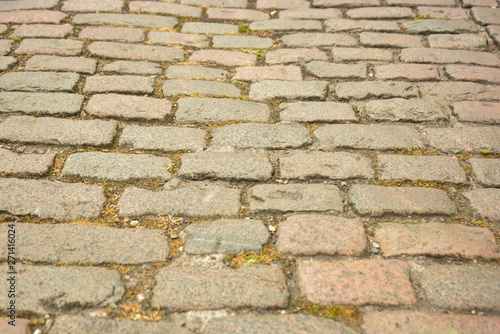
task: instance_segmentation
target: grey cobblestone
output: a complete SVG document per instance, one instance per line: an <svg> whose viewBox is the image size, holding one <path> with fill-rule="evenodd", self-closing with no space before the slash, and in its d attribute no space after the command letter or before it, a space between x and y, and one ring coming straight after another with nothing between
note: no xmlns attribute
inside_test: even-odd
<svg viewBox="0 0 500 334"><path fill-rule="evenodd" d="M234 51L218 50L200 50L194 52L188 59L189 62L203 62L214 63L227 66L232 66L253 65L257 62L257 55Z"/></svg>
<svg viewBox="0 0 500 334"><path fill-rule="evenodd" d="M43 175L47 173L54 162L55 154L19 154L6 149L0 148L0 173L13 174Z"/></svg>
<svg viewBox="0 0 500 334"><path fill-rule="evenodd" d="M170 102L163 99L158 99L146 97L115 94L96 94L91 97L85 109L88 114L100 117L112 117L130 119L161 120L171 113L172 105Z"/></svg>
<svg viewBox="0 0 500 334"><path fill-rule="evenodd" d="M17 59L15 57L3 56L0 59L0 71L4 71L7 70L17 63Z"/></svg>
<svg viewBox="0 0 500 334"><path fill-rule="evenodd" d="M269 51L266 55L265 59L267 64L284 64L291 63L308 62L314 60L320 60L325 61L329 59L326 53L318 49L314 48L310 49L306 48L301 48L299 49L280 49L273 51Z"/></svg>
<svg viewBox="0 0 500 334"><path fill-rule="evenodd" d="M264 38L256 36L227 36L222 35L218 36L213 36L213 48L236 48L259 49L265 49L270 48L273 44L272 38Z"/></svg>
<svg viewBox="0 0 500 334"><path fill-rule="evenodd" d="M10 72L0 76L0 88L9 91L16 91L14 90L31 92L44 91L63 92L68 91L72 91L80 77L78 74L72 73L60 73L38 72Z"/></svg>
<svg viewBox="0 0 500 334"><path fill-rule="evenodd" d="M28 60L25 66L25 70L30 71L54 71L77 72L89 74L93 74L95 71L97 63L95 59L91 59L79 57L63 57L55 56L35 55Z"/></svg>
<svg viewBox="0 0 500 334"><path fill-rule="evenodd" d="M166 80L162 87L164 96L188 95L195 94L210 96L215 96L238 97L241 95L240 89L233 85L228 83L224 83L215 81L195 80L171 79L173 80Z"/></svg>
<svg viewBox="0 0 500 334"><path fill-rule="evenodd" d="M142 61L116 61L111 63L104 65L102 71L105 73L133 74L148 74L150 75L163 73L160 64Z"/></svg>
<svg viewBox="0 0 500 334"><path fill-rule="evenodd" d="M442 107L435 102L421 99L409 99L393 98L395 99L369 101L366 105L366 114L372 119L384 121L412 121L417 122L441 120L447 119L445 113Z"/></svg>
<svg viewBox="0 0 500 334"><path fill-rule="evenodd" d="M192 22L191 22L185 22L181 30L182 33L188 33L211 34L211 35L222 34L237 33L239 30L238 26L233 24L217 23Z"/></svg>
<svg viewBox="0 0 500 334"><path fill-rule="evenodd" d="M93 56L108 58L112 58L136 60L161 61L163 62L168 61L176 61L184 59L184 53L182 50L174 48L159 46L132 44L113 42L94 42L88 46L88 49Z"/></svg>
<svg viewBox="0 0 500 334"><path fill-rule="evenodd" d="M292 31L294 30L307 31L322 30L322 25L320 21L312 20L300 20L285 18L280 19L261 21L256 21L251 23L249 27L252 30L277 31Z"/></svg>
<svg viewBox="0 0 500 334"><path fill-rule="evenodd" d="M366 78L367 74L367 68L365 65L349 64L335 64L326 62L316 61L308 63L306 67L307 71L311 73L320 78L347 78L345 79L354 78Z"/></svg>
<svg viewBox="0 0 500 334"><path fill-rule="evenodd" d="M23 24L14 30L12 36L36 37L57 38L62 38L66 37L73 32L73 27L66 25L60 25L38 24Z"/></svg>
<svg viewBox="0 0 500 334"><path fill-rule="evenodd" d="M280 18L305 19L322 19L339 18L342 16L342 12L338 9L329 8L325 9L313 8L303 8L299 9L293 9L283 10L278 13Z"/></svg>
<svg viewBox="0 0 500 334"><path fill-rule="evenodd" d="M280 113L281 120L295 122L325 122L348 121L356 121L357 119L353 109L349 104L334 102L295 102L291 103L283 103L279 106L282 110Z"/></svg>
<svg viewBox="0 0 500 334"><path fill-rule="evenodd" d="M401 31L400 27L398 26L397 22L393 21L371 20L360 20L338 19L331 19L324 22L326 32L347 32L370 31L399 32Z"/></svg>
<svg viewBox="0 0 500 334"><path fill-rule="evenodd" d="M57 4L59 0L20 0L14 1L4 2L0 4L0 11L6 11L24 9L47 9L54 8Z"/></svg>
<svg viewBox="0 0 500 334"><path fill-rule="evenodd" d="M82 51L84 45L82 41L71 40L61 39L24 39L19 46L15 51L16 54L43 54L69 56L74 56L79 55Z"/></svg>
<svg viewBox="0 0 500 334"><path fill-rule="evenodd" d="M235 80L256 81L267 80L275 80L292 81L290 80L301 81L302 79L302 75L300 66L286 66L276 65L274 66L252 66L238 67L235 74L232 79Z"/></svg>
<svg viewBox="0 0 500 334"><path fill-rule="evenodd" d="M99 27L93 28L87 27L82 30L79 35L79 39L100 40L114 41L133 42L138 42L143 41L145 37L145 33L143 29L138 28L122 27Z"/></svg>
<svg viewBox="0 0 500 334"><path fill-rule="evenodd" d="M209 46L210 42L209 38L205 35L199 34L187 34L175 32L163 31L152 31L148 33L148 41L154 44L169 45L180 45L196 47L201 48L205 48Z"/></svg>
<svg viewBox="0 0 500 334"><path fill-rule="evenodd" d="M119 141L119 146L123 148L153 150L170 151L199 150L206 147L206 131L200 129L176 127L169 127L157 126L153 127L131 126L126 126L123 131Z"/></svg>
<svg viewBox="0 0 500 334"><path fill-rule="evenodd" d="M73 115L79 112L84 99L83 95L64 93L48 93L26 92L0 92L0 111L5 112L21 112L29 114L52 114Z"/></svg>
<svg viewBox="0 0 500 334"><path fill-rule="evenodd" d="M469 204L476 213L485 218L494 221L500 221L500 209L497 204L500 200L500 189L487 188L477 189L463 193L464 197L468 200Z"/></svg>
<svg viewBox="0 0 500 334"><path fill-rule="evenodd" d="M484 52L461 50L435 49L431 48L410 48L408 49L403 49L400 57L403 62L430 63L445 63L452 64L457 63L472 64L490 66L500 66L500 60L496 55Z"/></svg>
<svg viewBox="0 0 500 334"><path fill-rule="evenodd" d="M167 68L166 73L167 78L172 79L176 79L180 78L185 79L202 79L209 80L224 79L228 76L228 71L220 69L199 66L179 65L172 65Z"/></svg>
<svg viewBox="0 0 500 334"><path fill-rule="evenodd" d="M462 20L450 20L430 19L425 20L418 20L406 21L402 22L402 26L406 31L407 33L414 34L439 33L477 33L478 31L477 27L473 22Z"/></svg>
<svg viewBox="0 0 500 334"><path fill-rule="evenodd" d="M262 101L277 98L295 99L300 98L324 98L327 91L327 82L323 81L301 81L303 82L291 81L265 80L260 82L252 84L250 88L250 93L249 95L251 99Z"/></svg>
<svg viewBox="0 0 500 334"><path fill-rule="evenodd" d="M126 75L117 76L115 75L100 75L96 76L87 77L83 91L86 94L115 92L118 93L147 94L153 92L155 82L154 78L149 77Z"/></svg>
<svg viewBox="0 0 500 334"><path fill-rule="evenodd" d="M367 81L365 82L343 82L335 85L335 92L338 97L342 99L358 99L358 100L370 98L388 98L401 97L405 98L414 97L418 97L418 88L410 83L395 81Z"/></svg>
<svg viewBox="0 0 500 334"><path fill-rule="evenodd" d="M170 3L147 1L131 1L129 4L129 9L131 12L146 13L164 14L168 15L181 16L189 17L200 18L202 13L202 9L197 7L191 6L182 5L174 3Z"/></svg>
<svg viewBox="0 0 500 334"><path fill-rule="evenodd" d="M269 14L261 11L249 9L243 9L221 8L207 8L207 14L210 19L226 19L233 20L252 21L269 20Z"/></svg>
<svg viewBox="0 0 500 334"><path fill-rule="evenodd" d="M430 147L441 151L457 153L464 152L472 152L481 153L481 151L500 152L500 129L496 127L479 127L468 126L460 128L428 128L424 130L425 136L429 141Z"/></svg>
<svg viewBox="0 0 500 334"><path fill-rule="evenodd" d="M294 47L310 47L333 46L354 46L358 43L355 38L351 36L343 34L312 33L297 33L283 36L282 41L285 46Z"/></svg>
<svg viewBox="0 0 500 334"><path fill-rule="evenodd" d="M428 36L428 40L430 47L435 48L463 49L478 49L483 50L487 48L487 40L486 36L475 34L434 34Z"/></svg>
<svg viewBox="0 0 500 334"><path fill-rule="evenodd" d="M500 159L469 159L468 162L472 167L474 176L476 181L481 184L485 186L496 187L500 187Z"/></svg>
<svg viewBox="0 0 500 334"><path fill-rule="evenodd" d="M174 28L178 23L178 19L172 17L140 14L101 14L98 13L94 14L78 14L73 17L72 24L93 25L120 25L141 27L148 28Z"/></svg>

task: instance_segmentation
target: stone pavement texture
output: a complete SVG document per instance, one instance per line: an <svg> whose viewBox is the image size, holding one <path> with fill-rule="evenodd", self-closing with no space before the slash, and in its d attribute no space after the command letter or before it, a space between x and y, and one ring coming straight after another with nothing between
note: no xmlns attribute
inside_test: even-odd
<svg viewBox="0 0 500 334"><path fill-rule="evenodd" d="M0 0L0 325L0 333L222 333L500 333L500 2L491 0ZM15 259L15 284L9 282L9 248ZM8 308L15 301L16 327L9 325ZM5 292L15 287L15 300Z"/></svg>

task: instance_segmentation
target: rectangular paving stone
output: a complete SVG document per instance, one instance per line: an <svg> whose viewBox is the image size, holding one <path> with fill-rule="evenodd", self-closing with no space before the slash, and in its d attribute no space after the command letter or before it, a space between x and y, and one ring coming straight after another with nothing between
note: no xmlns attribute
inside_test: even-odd
<svg viewBox="0 0 500 334"><path fill-rule="evenodd" d="M69 15L60 11L40 10L20 10L17 11L0 12L0 23L13 23L17 24L30 23L48 23L59 24Z"/></svg>
<svg viewBox="0 0 500 334"><path fill-rule="evenodd" d="M320 78L339 78L343 79L360 78L367 78L367 66L360 64L336 64L327 62L319 61L312 61L306 65L306 70L310 73Z"/></svg>
<svg viewBox="0 0 500 334"><path fill-rule="evenodd" d="M239 29L238 25L234 24L218 23L194 22L185 22L182 27L181 32L184 33L197 33L210 35L223 34L238 33Z"/></svg>
<svg viewBox="0 0 500 334"><path fill-rule="evenodd" d="M357 44L357 40L353 37L349 35L341 34L319 33L297 33L295 34L284 35L282 38L282 41L285 46L292 47L305 47L338 46L354 46Z"/></svg>
<svg viewBox="0 0 500 334"><path fill-rule="evenodd" d="M456 214L457 210L455 206L444 190L430 188L414 187L388 187L372 185L352 185L349 190L348 197L356 212L362 215L375 216L383 216L388 214L401 215L449 215Z"/></svg>
<svg viewBox="0 0 500 334"><path fill-rule="evenodd" d="M500 247L496 245L493 233L487 228L465 226L460 224L454 224L430 222L429 223L413 224L389 223L384 223L378 224L375 234L375 240L380 243L383 255L387 257L401 255L403 254L412 256L425 255L434 257L443 256L449 256L459 258L473 259L477 258L490 259L496 259L500 258Z"/></svg>
<svg viewBox="0 0 500 334"><path fill-rule="evenodd" d="M362 32L360 35L360 44L365 46L376 47L395 47L399 48L412 47L423 47L422 41L420 36L414 36L403 34L377 33L375 32Z"/></svg>
<svg viewBox="0 0 500 334"><path fill-rule="evenodd" d="M171 79L173 80L165 80L162 87L164 96L189 95L194 94L208 96L240 97L241 93L240 89L232 84L215 81L197 80Z"/></svg>
<svg viewBox="0 0 500 334"><path fill-rule="evenodd" d="M12 47L13 41L11 40L4 39L0 39L0 53L2 56L3 58L3 55L10 53Z"/></svg>
<svg viewBox="0 0 500 334"><path fill-rule="evenodd" d="M49 9L54 7L58 4L58 0L18 0L14 1L2 1L0 4L0 11L5 11L25 9Z"/></svg>
<svg viewBox="0 0 500 334"><path fill-rule="evenodd" d="M20 112L30 114L50 114L73 115L79 113L84 99L83 95L64 93L47 93L25 92L0 92L0 111L5 112Z"/></svg>
<svg viewBox="0 0 500 334"><path fill-rule="evenodd" d="M328 57L326 53L316 48L297 48L293 49L279 49L272 51L266 52L265 60L267 64L275 64L298 63L303 63L308 62L314 60L318 60L327 61Z"/></svg>
<svg viewBox="0 0 500 334"><path fill-rule="evenodd" d="M341 148L366 149L379 150L393 150L417 148L423 148L424 146L420 135L417 130L410 126L398 125L380 125L376 124L368 125L346 124L338 125L327 125L314 131L314 135L318 142L319 147L324 149Z"/></svg>
<svg viewBox="0 0 500 334"><path fill-rule="evenodd" d="M262 265L247 266L236 270L232 269L216 269L200 267L192 267L164 268L154 277L157 283L153 291L152 306L166 308L170 312L175 312L193 310L201 310L250 307L255 308L271 308L286 307L289 296L282 267L277 265L266 266Z"/></svg>
<svg viewBox="0 0 500 334"><path fill-rule="evenodd" d="M439 71L437 67L433 65L409 64L389 64L376 66L374 68L375 77L379 79L393 79L417 81L424 80L438 80L440 77Z"/></svg>
<svg viewBox="0 0 500 334"><path fill-rule="evenodd" d="M301 122L325 122L348 121L357 121L357 118L352 107L348 103L328 102L294 102L292 103L283 103L279 106L282 110L280 113L280 118L282 121Z"/></svg>
<svg viewBox="0 0 500 334"><path fill-rule="evenodd" d="M88 114L100 117L112 117L128 119L161 120L165 119L166 116L172 112L172 103L164 99L159 99L147 97L115 94L96 94L91 97L85 109Z"/></svg>
<svg viewBox="0 0 500 334"><path fill-rule="evenodd" d="M328 82L322 81L291 81L269 80L265 80L252 84L250 88L250 98L258 101L267 100L275 98L295 99L308 98L324 98L326 94Z"/></svg>
<svg viewBox="0 0 500 334"><path fill-rule="evenodd" d="M13 90L33 92L40 91L52 91L57 92L72 91L76 85L77 81L80 79L80 75L73 73L62 73L40 72L10 72L0 76L0 89L8 91L13 91Z"/></svg>
<svg viewBox="0 0 500 334"><path fill-rule="evenodd" d="M102 69L103 73L108 73L131 74L146 74L153 75L162 73L162 69L160 64L143 61L116 61L111 63L105 64Z"/></svg>
<svg viewBox="0 0 500 334"><path fill-rule="evenodd" d="M270 17L268 13L257 10L249 9L243 9L221 8L207 8L207 14L209 19L239 20L244 21L253 21L268 20Z"/></svg>
<svg viewBox="0 0 500 334"><path fill-rule="evenodd" d="M279 224L278 236L276 246L278 251L283 254L289 254L295 256L331 255L352 256L360 256L366 251L367 245L367 240L363 224L357 219L349 219L335 216L311 214L298 214L290 217ZM296 237L300 234L300 238Z"/></svg>
<svg viewBox="0 0 500 334"><path fill-rule="evenodd" d="M55 56L35 55L27 61L24 69L28 71L52 71L75 72L91 74L95 72L97 61L93 59L86 58L80 57L63 57Z"/></svg>
<svg viewBox="0 0 500 334"><path fill-rule="evenodd" d="M234 217L238 215L241 206L240 199L240 192L238 189L216 186L202 186L198 187L185 187L172 190L154 191L131 187L126 188L118 203L119 215L123 217L139 217L147 215L168 215L198 217Z"/></svg>
<svg viewBox="0 0 500 334"><path fill-rule="evenodd" d="M143 41L145 37L145 33L143 29L138 28L124 27L97 27L93 28L87 27L81 30L79 35L79 39L100 40L116 41L131 42L138 42Z"/></svg>
<svg viewBox="0 0 500 334"><path fill-rule="evenodd" d="M176 114L176 122L181 123L220 123L230 121L257 122L268 122L271 111L267 105L262 103L232 99L212 98L200 98L189 97L178 99L178 108Z"/></svg>
<svg viewBox="0 0 500 334"><path fill-rule="evenodd" d="M129 11L132 12L147 13L164 14L178 16L192 17L196 18L200 18L202 13L202 9L197 7L191 6L182 5L173 3L169 3L149 1L131 1L129 4Z"/></svg>
<svg viewBox="0 0 500 334"><path fill-rule="evenodd" d="M93 308L104 307L118 302L124 294L125 290L118 271L103 268L93 267L63 266L58 267L40 266L26 266L17 264L16 269L16 281L25 282L16 286L16 295L23 298L16 298L16 311L41 315L51 312L59 312L80 305ZM1 277L7 277L9 269L7 265L2 265L0 269ZM7 294L3 294L0 298L1 305L7 305L9 301ZM8 291L8 280L2 280L0 286L3 290Z"/></svg>
<svg viewBox="0 0 500 334"><path fill-rule="evenodd" d="M335 84L335 94L341 99L356 99L358 100L370 98L391 98L400 97L404 98L417 97L419 96L418 88L411 83L396 81L370 81L366 82L343 82Z"/></svg>
<svg viewBox="0 0 500 334"><path fill-rule="evenodd" d="M443 108L435 102L422 99L409 99L393 98L395 99L379 100L373 100L366 103L365 108L367 116L371 119L383 121L409 121L418 122L440 120L446 120L447 116Z"/></svg>
<svg viewBox="0 0 500 334"><path fill-rule="evenodd" d="M319 178L336 179L370 179L374 177L374 171L370 159L358 154L343 152L309 152L290 155L279 158L280 174L282 178L293 179L312 179Z"/></svg>
<svg viewBox="0 0 500 334"><path fill-rule="evenodd" d="M308 8L310 5L309 1L305 0L257 0L257 8L260 9L269 9L274 8L278 9L303 8Z"/></svg>
<svg viewBox="0 0 500 334"><path fill-rule="evenodd" d="M248 66L240 67L236 68L236 73L231 80L257 81L268 80L302 81L302 77L301 68L298 66L288 66L277 65L273 66Z"/></svg>
<svg viewBox="0 0 500 334"><path fill-rule="evenodd" d="M434 19L441 19L464 20L470 20L466 10L461 8L439 7L419 6L421 7L417 7L417 11L419 15L426 17L430 17Z"/></svg>
<svg viewBox="0 0 500 334"><path fill-rule="evenodd" d="M13 174L22 175L20 174L37 175L43 175L47 173L54 162L55 154L19 154L6 149L0 148L0 173Z"/></svg>
<svg viewBox="0 0 500 334"><path fill-rule="evenodd" d="M455 158L446 156L417 156L395 155L379 155L377 159L379 167L379 178L383 180L396 180L415 181L419 180L431 182L446 182L450 183L463 184L467 182L467 177L463 169Z"/></svg>
<svg viewBox="0 0 500 334"><path fill-rule="evenodd" d="M463 7L465 8L469 8L474 6L483 7L494 7L498 5L498 4L497 0L463 0Z"/></svg>
<svg viewBox="0 0 500 334"><path fill-rule="evenodd" d="M422 20L403 21L401 24L406 33L413 34L443 33L477 33L478 31L477 27L473 22L464 20L453 20L431 19L426 19Z"/></svg>
<svg viewBox="0 0 500 334"><path fill-rule="evenodd" d="M448 65L444 68L449 77L454 80L473 81L492 83L500 83L500 69L482 66L455 65Z"/></svg>
<svg viewBox="0 0 500 334"><path fill-rule="evenodd" d="M402 7L377 7L373 8L369 7L363 7L361 8L349 9L346 13L347 17L355 19L393 19L410 18L415 16L410 8Z"/></svg>
<svg viewBox="0 0 500 334"><path fill-rule="evenodd" d="M329 8L302 8L298 9L294 9L282 10L278 13L280 18L305 19L323 19L338 18L342 17L342 13L339 9Z"/></svg>
<svg viewBox="0 0 500 334"><path fill-rule="evenodd" d="M97 120L73 120L48 117L12 116L0 123L0 139L11 142L35 143L46 144L79 146L82 145L101 146L111 144L116 132L116 125L114 122Z"/></svg>
<svg viewBox="0 0 500 334"><path fill-rule="evenodd" d="M132 44L113 42L93 42L88 47L89 52L94 56L107 58L111 58L135 60L144 60L164 62L169 62L184 60L184 54L183 50L169 47L148 45Z"/></svg>
<svg viewBox="0 0 500 334"><path fill-rule="evenodd" d="M472 167L475 180L480 184L484 186L496 187L500 187L500 159L478 159L474 158L467 161Z"/></svg>
<svg viewBox="0 0 500 334"><path fill-rule="evenodd" d="M76 12L91 12L95 11L104 12L121 11L124 4L124 0L68 0L63 4L62 9L63 11Z"/></svg>
<svg viewBox="0 0 500 334"><path fill-rule="evenodd" d="M17 236L16 243L18 250L16 254L19 260L35 262L79 264L83 263L97 265L106 263L135 264L166 261L169 254L169 244L162 231L153 229L128 229L71 224L43 224L19 223L15 226ZM0 231L7 233L9 223L0 224ZM7 239L0 241L1 246L7 247ZM6 254L1 256L3 261L7 260Z"/></svg>
<svg viewBox="0 0 500 334"><path fill-rule="evenodd" d="M181 0L181 4L188 5L203 6L224 7L228 7L243 8L247 7L247 0Z"/></svg>
<svg viewBox="0 0 500 334"><path fill-rule="evenodd" d="M72 19L73 24L82 25L115 25L132 26L148 28L174 28L178 23L178 19L173 17L141 14L114 14L104 13L102 14L97 13L93 14L76 14Z"/></svg>
<svg viewBox="0 0 500 334"><path fill-rule="evenodd" d="M471 14L475 21L482 25L499 25L500 23L500 9L498 8L485 8L475 7L471 9Z"/></svg>
<svg viewBox="0 0 500 334"><path fill-rule="evenodd" d="M381 1L377 0L313 0L313 5L316 7L337 7L344 6L348 7L369 6L379 6Z"/></svg>
<svg viewBox="0 0 500 334"><path fill-rule="evenodd" d="M77 176L85 178L90 178L100 180L125 181L145 179L171 180L172 174L168 172L167 167L172 161L168 158L155 156L148 154L132 154L116 153L94 152L82 152L71 154L65 161L62 174L68 176Z"/></svg>
<svg viewBox="0 0 500 334"><path fill-rule="evenodd" d="M211 45L215 48L233 48L256 49L266 49L272 47L274 41L270 38L264 38L256 36L237 36L227 35L229 36L221 35L217 35L212 38L213 43Z"/></svg>
<svg viewBox="0 0 500 334"><path fill-rule="evenodd" d="M428 63L441 63L450 64L459 63L492 66L500 66L500 59L495 55L490 53L474 51L464 50L434 49L436 48L409 48L401 50L401 61L405 62Z"/></svg>
<svg viewBox="0 0 500 334"><path fill-rule="evenodd" d="M307 31L321 30L322 26L321 22L316 20L299 20L287 18L281 18L277 19L262 21L257 21L253 22L249 25L249 29L253 30L272 31L290 31L294 30Z"/></svg>
<svg viewBox="0 0 500 334"><path fill-rule="evenodd" d="M119 146L125 149L173 151L196 150L200 150L206 147L206 131L200 129L176 127L168 127L156 126L152 127L134 126L128 126L124 128L119 140Z"/></svg>
<svg viewBox="0 0 500 334"><path fill-rule="evenodd" d="M167 68L166 73L166 77L169 79L176 79L180 78L185 79L204 79L209 80L224 79L228 76L228 71L216 68L212 68L200 66L178 65L172 65Z"/></svg>
<svg viewBox="0 0 500 334"><path fill-rule="evenodd" d="M0 71L4 71L8 69L17 63L17 59L14 57L7 56L3 56L1 57L0 58Z"/></svg>
<svg viewBox="0 0 500 334"><path fill-rule="evenodd" d="M94 219L99 217L105 204L106 198L104 190L101 186L76 183L67 183L54 181L40 180L5 178L0 178L0 210L8 213L12 215L19 215L23 216L30 215L35 216L41 219L53 219L59 221L68 221L82 219Z"/></svg>
<svg viewBox="0 0 500 334"><path fill-rule="evenodd" d="M500 310L500 286L491 282L497 282L500 276L500 272L498 268L477 267L453 265L433 265L428 267L422 272L422 276L420 280L421 287L424 289L427 300L434 306L457 311L481 310L494 312Z"/></svg>
<svg viewBox="0 0 500 334"><path fill-rule="evenodd" d="M83 90L85 94L116 92L117 93L148 94L154 91L155 79L151 77L136 76L128 75L99 75L95 76L91 76L86 78Z"/></svg>
<svg viewBox="0 0 500 334"><path fill-rule="evenodd" d="M433 34L428 36L428 41L431 48L461 49L473 49L486 50L487 46L487 40L486 36L475 34Z"/></svg>
<svg viewBox="0 0 500 334"><path fill-rule="evenodd" d="M472 190L464 193L463 192L464 197L468 200L470 207L479 215L484 218L488 219L492 221L500 221L500 208L497 204L499 203L500 199L500 189L486 188Z"/></svg>
<svg viewBox="0 0 500 334"><path fill-rule="evenodd" d="M343 31L347 32L370 31L399 32L401 32L399 25L394 21L372 20L356 20L344 19L338 18L340 19L329 19L324 22L326 32L338 32Z"/></svg>
<svg viewBox="0 0 500 334"><path fill-rule="evenodd" d="M333 60L337 62L350 61L393 61L393 54L391 50L380 49L370 48L333 48L332 51Z"/></svg>
<svg viewBox="0 0 500 334"><path fill-rule="evenodd" d="M221 50L199 50L192 53L192 55L188 58L187 62L200 62L213 63L226 66L235 66L252 65L256 64L257 59L257 55L242 52Z"/></svg>
<svg viewBox="0 0 500 334"><path fill-rule="evenodd" d="M424 96L436 99L442 101L457 101L470 100L474 101L483 100L496 100L500 93L500 87L493 85L486 85L470 82L424 82L419 85L421 91Z"/></svg>
<svg viewBox="0 0 500 334"><path fill-rule="evenodd" d="M260 152L248 152L244 151L228 152L220 152L202 151L204 152L186 153L181 158L181 166L177 174L180 177L191 179L220 179L241 180L264 181L272 178L273 168L266 153Z"/></svg>
<svg viewBox="0 0 500 334"><path fill-rule="evenodd" d="M208 48L210 43L210 39L206 35L200 34L185 34L176 32L162 31L150 31L148 34L148 41L154 44L171 45L180 45L201 48Z"/></svg>
<svg viewBox="0 0 500 334"><path fill-rule="evenodd" d="M490 25L486 29L491 38L493 39L496 45L500 45L500 26Z"/></svg>
<svg viewBox="0 0 500 334"><path fill-rule="evenodd" d="M249 208L251 212L292 212L296 211L307 212L314 212L329 211L342 212L344 208L340 192L338 187L332 185L318 184L264 184L257 185L249 189L248 194Z"/></svg>
<svg viewBox="0 0 500 334"><path fill-rule="evenodd" d="M15 51L16 54L52 54L56 55L69 56L75 56L81 54L84 45L82 41L71 40L65 39L23 39L20 44Z"/></svg>
<svg viewBox="0 0 500 334"><path fill-rule="evenodd" d="M279 149L290 148L298 148L311 143L311 137L309 131L303 126L296 124L249 124L236 124L228 125L216 128L212 131L212 137L211 145L217 147L253 148Z"/></svg>
<svg viewBox="0 0 500 334"><path fill-rule="evenodd" d="M483 151L488 151L493 153L500 152L500 128L492 126L487 127L465 126L467 127L455 128L427 128L423 131L430 144L430 147L448 153L471 152L480 153Z"/></svg>
<svg viewBox="0 0 500 334"><path fill-rule="evenodd" d="M397 260L369 260L348 260L332 262L314 261L299 261L298 266L298 283L301 295L308 301L317 304L326 306L335 305L380 305L384 306L411 305L417 302L410 280L410 269L408 263Z"/></svg>
<svg viewBox="0 0 500 334"><path fill-rule="evenodd" d="M387 4L390 5L397 5L414 6L419 5L438 6L455 6L456 4L454 0L387 0Z"/></svg>
<svg viewBox="0 0 500 334"><path fill-rule="evenodd" d="M23 24L14 30L12 36L36 37L57 38L65 38L73 32L73 27L69 25L63 25L41 24Z"/></svg>

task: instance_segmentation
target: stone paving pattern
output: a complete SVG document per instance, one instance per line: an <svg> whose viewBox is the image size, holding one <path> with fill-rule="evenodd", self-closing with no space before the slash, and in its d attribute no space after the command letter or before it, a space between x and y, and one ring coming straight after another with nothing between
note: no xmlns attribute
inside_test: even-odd
<svg viewBox="0 0 500 334"><path fill-rule="evenodd" d="M0 332L22 333L206 333L500 333L500 2L493 0L0 0L0 286L7 291L7 224L16 224L18 286L17 327L7 324L7 294L0 293ZM344 306L355 308L357 316L325 318L306 310ZM242 268L229 268L230 257L244 252ZM271 252L273 260L254 265Z"/></svg>

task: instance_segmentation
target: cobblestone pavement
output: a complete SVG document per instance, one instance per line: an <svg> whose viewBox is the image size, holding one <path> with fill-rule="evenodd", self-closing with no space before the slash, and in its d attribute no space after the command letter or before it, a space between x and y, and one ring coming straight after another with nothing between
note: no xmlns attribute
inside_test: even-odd
<svg viewBox="0 0 500 334"><path fill-rule="evenodd" d="M1 333L306 333L500 333L500 7L495 0L0 0L0 323ZM11 301L15 301L16 327L8 325ZM9 249L17 262L9 263ZM15 281L7 281L14 269Z"/></svg>

